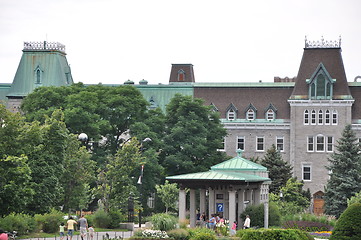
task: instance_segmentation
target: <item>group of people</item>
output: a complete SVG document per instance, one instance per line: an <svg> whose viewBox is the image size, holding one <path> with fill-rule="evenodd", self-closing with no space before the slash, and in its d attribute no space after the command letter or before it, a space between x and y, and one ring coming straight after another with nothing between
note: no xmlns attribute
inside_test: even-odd
<svg viewBox="0 0 361 240"><path fill-rule="evenodd" d="M67 222L67 227L66 225L67 231L67 239L72 240L73 234L74 234L75 226L73 226L79 224L79 228L81 237L82 240L84 240L84 238L87 234L87 231L89 231L89 234L90 240L93 240L95 230L94 229L92 226L88 226L88 223L86 218L85 218L83 214L80 219L77 221L73 219L74 218L70 216ZM65 227L64 223L61 223L60 227L59 225L60 239L61 240L63 240L65 236Z"/></svg>

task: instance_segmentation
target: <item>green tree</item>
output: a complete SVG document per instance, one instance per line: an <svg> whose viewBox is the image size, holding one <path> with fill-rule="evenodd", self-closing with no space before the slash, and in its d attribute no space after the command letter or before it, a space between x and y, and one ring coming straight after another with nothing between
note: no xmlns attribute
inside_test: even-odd
<svg viewBox="0 0 361 240"><path fill-rule="evenodd" d="M347 199L347 203L348 207L353 204L356 203L361 203L361 191L357 193L356 192L355 196L353 196L349 199Z"/></svg>
<svg viewBox="0 0 361 240"><path fill-rule="evenodd" d="M267 152L264 157L261 161L260 164L265 167L266 167L269 172L269 178L271 178L272 182L269 188L270 188L270 193L273 193L278 194L280 190L281 187L285 186L287 182L292 176L292 168L289 163L285 162L282 158L281 154L276 148L274 144L273 144L271 148L267 150Z"/></svg>
<svg viewBox="0 0 361 240"><path fill-rule="evenodd" d="M166 169L167 174L172 175L192 172L205 171L211 166L221 162L226 158L225 154L216 150L221 148L223 139L226 135L226 131L222 125L219 118L219 114L212 111L209 106L205 106L203 100L189 96L183 96L177 93L167 106L164 140L164 148L161 155L161 163Z"/></svg>
<svg viewBox="0 0 361 240"><path fill-rule="evenodd" d="M350 125L347 125L342 133L342 137L337 141L336 150L329 159L329 165L327 168L330 172L330 178L327 183L325 197L325 213L339 217L343 211L347 208L347 199L353 196L361 190L361 178L360 171L361 173L360 155L357 153L360 151L360 147L357 143L357 139Z"/></svg>
<svg viewBox="0 0 361 240"><path fill-rule="evenodd" d="M164 204L166 208L166 213L168 213L168 211L170 208L175 209L179 194L179 190L176 183L171 184L167 181L166 180L164 185L156 185L156 189L159 197L162 201Z"/></svg>
<svg viewBox="0 0 361 240"><path fill-rule="evenodd" d="M330 239L337 240L356 240L361 239L361 203L355 203L351 205L341 214L341 215L337 222L335 227L330 238Z"/></svg>

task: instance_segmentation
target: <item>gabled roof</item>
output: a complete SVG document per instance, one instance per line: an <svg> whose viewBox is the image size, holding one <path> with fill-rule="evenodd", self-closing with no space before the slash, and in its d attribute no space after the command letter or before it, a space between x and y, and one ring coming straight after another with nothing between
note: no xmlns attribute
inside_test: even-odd
<svg viewBox="0 0 361 240"><path fill-rule="evenodd" d="M212 165L211 170L234 171L267 171L267 168L263 166L246 159L241 157L242 152L239 148L237 151L237 156L231 159L213 166Z"/></svg>

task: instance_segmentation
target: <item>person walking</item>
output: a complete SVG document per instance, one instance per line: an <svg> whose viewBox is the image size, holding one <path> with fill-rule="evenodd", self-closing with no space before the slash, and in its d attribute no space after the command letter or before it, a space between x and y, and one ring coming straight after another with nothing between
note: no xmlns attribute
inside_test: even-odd
<svg viewBox="0 0 361 240"><path fill-rule="evenodd" d="M244 229L246 229L250 228L250 223L251 221L249 215L248 216L247 214L246 219L244 223Z"/></svg>
<svg viewBox="0 0 361 240"><path fill-rule="evenodd" d="M88 227L89 234L90 238L90 240L93 240L95 230L94 229L91 225L90 227Z"/></svg>
<svg viewBox="0 0 361 240"><path fill-rule="evenodd" d="M237 221L234 221L231 228L230 235L233 236L236 234L237 226Z"/></svg>
<svg viewBox="0 0 361 240"><path fill-rule="evenodd" d="M64 223L61 223L59 227L60 240L63 240L65 235L65 227Z"/></svg>
<svg viewBox="0 0 361 240"><path fill-rule="evenodd" d="M84 240L85 235L86 237L88 225L87 220L84 216L83 214L79 220L78 220L80 227L80 229L81 239Z"/></svg>
<svg viewBox="0 0 361 240"><path fill-rule="evenodd" d="M67 227L68 231L67 236L68 236L70 240L72 240L72 239L74 232L74 224L78 224L77 223L70 215L68 222L67 220Z"/></svg>

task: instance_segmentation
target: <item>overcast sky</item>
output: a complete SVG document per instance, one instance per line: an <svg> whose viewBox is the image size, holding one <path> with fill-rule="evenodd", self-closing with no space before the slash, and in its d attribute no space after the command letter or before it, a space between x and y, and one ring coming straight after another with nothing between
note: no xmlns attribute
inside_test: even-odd
<svg viewBox="0 0 361 240"><path fill-rule="evenodd" d="M274 76L287 77L296 76L303 53L305 34L309 40L320 40L322 35L325 40L338 40L340 35L342 39L342 53L348 81L353 81L356 75L361 75L361 0L262 0L258 1L228 0L218 1L208 0L54 0L0 0L0 83L11 83L15 75L22 53L23 41L39 41L60 42L66 46L67 59L71 67L74 81L90 84L103 83L122 83L129 79L137 83L142 79L146 79L151 84L168 83L172 63L193 63L196 82L253 82L261 80L271 82Z"/></svg>

